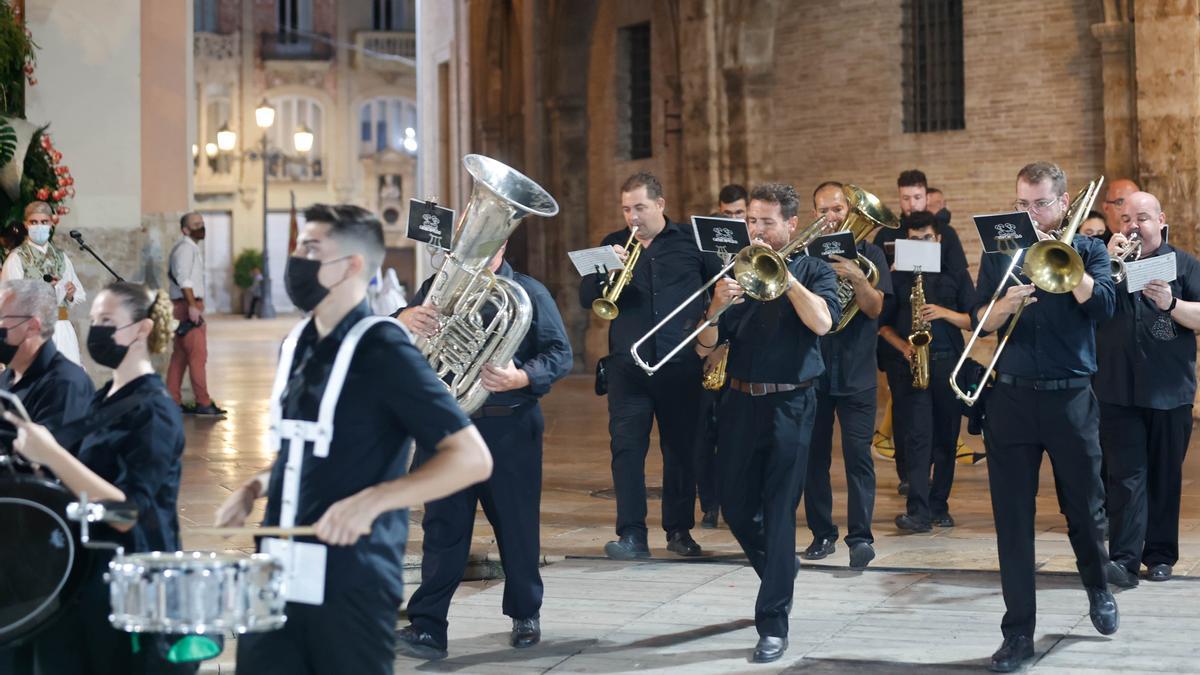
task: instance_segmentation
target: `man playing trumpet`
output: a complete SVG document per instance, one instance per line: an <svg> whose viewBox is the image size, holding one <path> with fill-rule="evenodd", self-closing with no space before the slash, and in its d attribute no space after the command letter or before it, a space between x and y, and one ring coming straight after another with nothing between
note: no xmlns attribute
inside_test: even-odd
<svg viewBox="0 0 1200 675"><path fill-rule="evenodd" d="M787 646L788 620L798 562L795 557L795 511L804 479L816 407L815 382L824 369L817 338L827 333L840 316L835 272L817 257L798 256L787 264L786 292L770 302L743 302L743 289L732 277L719 280L704 318L711 319L731 303L737 303L697 337L696 352L704 357L726 338L731 342L727 369L729 390L720 403L718 437L719 492L723 516L762 581L755 607L755 622L760 637L752 658L757 663L780 659ZM800 201L793 186L769 183L751 191L747 220L751 236L777 251L784 248L795 232Z"/></svg>

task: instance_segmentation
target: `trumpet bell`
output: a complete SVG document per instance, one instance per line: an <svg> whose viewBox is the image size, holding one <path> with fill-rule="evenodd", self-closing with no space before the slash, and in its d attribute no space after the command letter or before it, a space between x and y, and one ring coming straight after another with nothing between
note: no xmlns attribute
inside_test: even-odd
<svg viewBox="0 0 1200 675"><path fill-rule="evenodd" d="M1084 269L1082 259L1072 246L1057 240L1044 240L1036 243L1027 250L1023 267L1024 273L1036 287L1050 293L1060 294L1072 291L1082 280Z"/></svg>
<svg viewBox="0 0 1200 675"><path fill-rule="evenodd" d="M785 260L776 251L765 245L755 244L742 249L736 256L733 269L734 278L749 297L761 301L770 301L779 297L786 291L788 282L788 271Z"/></svg>
<svg viewBox="0 0 1200 675"><path fill-rule="evenodd" d="M615 302L603 297L594 300L591 307L594 313L602 319L611 321L619 315L619 310Z"/></svg>

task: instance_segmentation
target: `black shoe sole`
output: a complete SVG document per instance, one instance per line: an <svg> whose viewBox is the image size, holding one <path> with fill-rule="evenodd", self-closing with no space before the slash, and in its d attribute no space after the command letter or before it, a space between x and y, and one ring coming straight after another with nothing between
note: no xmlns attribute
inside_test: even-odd
<svg viewBox="0 0 1200 675"><path fill-rule="evenodd" d="M540 643L540 635L536 636L536 637L520 639L521 640L514 639L510 641L511 646L516 649L522 649L531 647Z"/></svg>
<svg viewBox="0 0 1200 675"><path fill-rule="evenodd" d="M801 553L800 557L805 560L815 561L824 559L833 554L836 550L836 548L831 548L827 550L824 549L811 553L807 550Z"/></svg>
<svg viewBox="0 0 1200 675"><path fill-rule="evenodd" d="M668 551L676 554L682 557L699 557L703 555L703 551L701 548L691 549L679 547L675 547L669 544L668 544L667 549Z"/></svg>
<svg viewBox="0 0 1200 675"><path fill-rule="evenodd" d="M787 650L787 646L786 645L777 652L772 653L768 655L764 655L757 651L754 651L751 657L751 661L758 664L769 663L779 660Z"/></svg>
<svg viewBox="0 0 1200 675"><path fill-rule="evenodd" d="M398 637L395 651L400 654L414 658L430 661L435 661L445 659L448 655L448 651L444 650L439 650L434 647L419 644L418 645Z"/></svg>
<svg viewBox="0 0 1200 675"><path fill-rule="evenodd" d="M864 551L856 555L856 551L853 547L850 552L849 568L853 569L865 569L876 556L873 547L866 547Z"/></svg>
<svg viewBox="0 0 1200 675"><path fill-rule="evenodd" d="M1031 655L1016 662L1017 663L999 665L994 663L990 663L988 669L991 672L1003 672L1001 673L1014 672L1020 670L1030 661L1035 657Z"/></svg>
<svg viewBox="0 0 1200 675"><path fill-rule="evenodd" d="M631 551L618 545L614 542L610 542L604 546L605 555L609 558L615 560L623 560L646 559L651 557L650 551Z"/></svg>

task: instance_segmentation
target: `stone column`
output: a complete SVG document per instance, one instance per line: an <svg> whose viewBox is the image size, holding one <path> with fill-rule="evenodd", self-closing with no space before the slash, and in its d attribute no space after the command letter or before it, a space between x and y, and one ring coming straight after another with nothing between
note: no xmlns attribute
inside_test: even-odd
<svg viewBox="0 0 1200 675"><path fill-rule="evenodd" d="M1188 250L1195 250L1197 225L1200 221L1200 64L1200 0L1139 0L1134 7L1134 31L1137 101L1137 165L1142 188L1157 195L1161 200L1169 222L1174 226L1171 231L1172 243Z"/></svg>
<svg viewBox="0 0 1200 675"><path fill-rule="evenodd" d="M1111 21L1092 25L1091 32L1101 45L1104 100L1105 150L1104 172L1110 181L1120 178L1135 179L1137 164L1136 93L1133 72L1133 28L1130 23L1122 21Z"/></svg>

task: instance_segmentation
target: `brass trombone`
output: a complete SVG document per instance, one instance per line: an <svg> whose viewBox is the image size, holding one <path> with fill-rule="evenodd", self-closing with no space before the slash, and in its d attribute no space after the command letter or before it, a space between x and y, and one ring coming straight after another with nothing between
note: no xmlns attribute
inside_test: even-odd
<svg viewBox="0 0 1200 675"><path fill-rule="evenodd" d="M1049 293L1061 294L1072 291L1083 280L1084 264L1078 252L1071 246L1071 242L1098 195L1104 180L1103 175L1079 192L1068 207L1068 223L1061 238L1038 241L1028 248L1009 251L1011 260L951 374L949 383L956 396L969 406L975 405L981 395L1026 305L1022 303L1010 319L993 355L980 380L970 391L964 391L957 382L957 375L967 360L971 350L982 334L984 325L1003 293L1010 278L1017 284L1025 284L1013 273L1024 258L1022 273L1038 288Z"/></svg>
<svg viewBox="0 0 1200 675"><path fill-rule="evenodd" d="M636 224L631 227L631 233L625 245L627 255L621 270L614 270L610 272L602 297L595 299L592 304L592 309L595 314L602 319L611 321L619 315L619 309L616 304L621 293L632 277L634 267L640 256L642 245L635 237L639 228Z"/></svg>
<svg viewBox="0 0 1200 675"><path fill-rule="evenodd" d="M728 303L719 308L712 317L707 318L657 363L649 364L639 354L639 348L678 314L700 297L732 270L733 276L748 297L760 301L771 301L781 296L787 290L789 275L787 264L789 258L821 235L825 222L824 217L820 217L807 226L802 232L778 252L763 244L752 244L740 250L733 259L699 289L687 298L649 331L631 346L630 352L636 363L648 374L653 375L709 326L715 325L720 315L733 304Z"/></svg>

